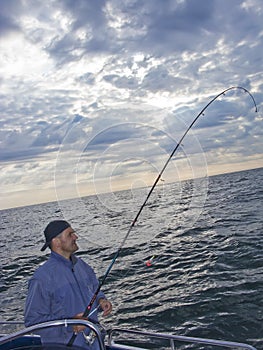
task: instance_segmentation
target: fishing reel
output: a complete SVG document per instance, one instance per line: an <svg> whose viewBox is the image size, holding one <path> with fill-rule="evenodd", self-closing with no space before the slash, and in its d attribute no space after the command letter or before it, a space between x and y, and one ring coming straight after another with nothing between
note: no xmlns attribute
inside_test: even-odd
<svg viewBox="0 0 263 350"><path fill-rule="evenodd" d="M85 340L86 344L88 344L90 346L93 344L97 336L95 332L91 330L89 334L87 335L83 330L82 334Z"/></svg>
<svg viewBox="0 0 263 350"><path fill-rule="evenodd" d="M89 334L86 334L84 330L82 333L82 334L84 338L86 343L90 346L92 345L97 337L97 334L92 330L90 330ZM101 336L101 339L104 341L106 334L107 333L105 328L99 323L96 323L96 325L98 329Z"/></svg>

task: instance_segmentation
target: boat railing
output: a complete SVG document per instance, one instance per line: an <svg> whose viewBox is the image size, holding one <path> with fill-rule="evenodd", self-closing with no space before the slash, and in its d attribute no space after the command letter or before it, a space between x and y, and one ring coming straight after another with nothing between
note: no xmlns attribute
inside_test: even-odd
<svg viewBox="0 0 263 350"><path fill-rule="evenodd" d="M82 326L86 327L92 331L96 335L100 349L103 350L105 349L104 344L101 333L99 327L95 324L86 320L78 319L65 319L63 320L58 320L50 321L33 325L9 334L0 336L0 350L5 347L3 345L14 341L22 338L29 335L33 335L39 331L45 329L53 327L59 327L78 326ZM13 322L9 324L20 324L20 322ZM9 322L4 323L8 324Z"/></svg>
<svg viewBox="0 0 263 350"><path fill-rule="evenodd" d="M39 330L54 327L65 327L79 325L89 328L97 337L99 348L102 350L106 349L109 350L147 350L149 349L154 350L169 349L173 350L194 349L220 349L257 350L256 348L248 344L228 341L193 337L152 332L118 328L113 328L107 331L107 340L105 344L99 327L95 324L86 320L76 319L65 319L46 322L31 326L6 335L0 336L0 350L5 349L12 349L12 347L5 347L7 345L20 340L27 341L27 345L34 345L27 348L33 349L35 345L41 344L40 337L36 335ZM21 322L4 322L7 324L21 325ZM66 345L62 349L69 349ZM37 345L35 348L40 349Z"/></svg>
<svg viewBox="0 0 263 350"><path fill-rule="evenodd" d="M173 349L171 350L179 349L178 343L196 344L201 345L206 345L201 349L207 349L210 345L209 349L222 348L227 349L225 348L244 350L257 350L256 348L250 345L242 343L227 341L211 339L191 337L187 336L173 335L168 334L147 332L147 331L130 330L119 328L112 328L108 333L108 340L109 346L114 346L114 349L162 349ZM155 348L154 344L159 343L157 342L162 340L164 345L162 347L161 342ZM185 345L182 349L190 349L189 345ZM137 346L139 341L143 346ZM195 349L200 349L200 347L195 347Z"/></svg>

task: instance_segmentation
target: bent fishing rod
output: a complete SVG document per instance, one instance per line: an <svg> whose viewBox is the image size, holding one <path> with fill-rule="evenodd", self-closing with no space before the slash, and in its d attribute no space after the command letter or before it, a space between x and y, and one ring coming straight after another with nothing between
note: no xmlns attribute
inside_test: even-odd
<svg viewBox="0 0 263 350"><path fill-rule="evenodd" d="M197 121L200 116L204 115L205 110L217 99L228 91L237 89L242 90L250 96L252 100L255 107L255 112L257 112L257 106L255 100L253 96L246 88L239 86L235 86L226 89L211 99L195 118L186 130L177 144L171 153L157 177L152 186L145 200L141 206L137 214L131 224L128 230L119 247L115 253L112 260L98 286L89 304L86 308L83 314L83 317L86 318L89 316L92 306L95 301L111 270L115 262L119 256L122 249L126 241L137 221L142 211L160 179L170 161L182 143L184 139L190 130ZM78 333L73 333L73 334L67 345L68 346L72 346Z"/></svg>

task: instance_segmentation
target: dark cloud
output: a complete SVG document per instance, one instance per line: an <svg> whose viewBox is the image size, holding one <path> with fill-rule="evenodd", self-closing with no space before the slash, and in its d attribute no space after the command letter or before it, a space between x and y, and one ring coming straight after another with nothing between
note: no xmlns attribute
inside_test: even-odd
<svg viewBox="0 0 263 350"><path fill-rule="evenodd" d="M20 28L19 27L15 21L10 18L9 18L5 16L0 13L0 37L12 32L19 31Z"/></svg>
<svg viewBox="0 0 263 350"><path fill-rule="evenodd" d="M21 30L19 23L19 17L21 13L22 7L21 3L20 1L12 0L8 1L4 0L2 0L0 6L0 37L3 37L13 32L16 32Z"/></svg>
<svg viewBox="0 0 263 350"><path fill-rule="evenodd" d="M94 74L90 72L88 72L76 78L76 80L80 82L85 84L92 85L96 82L95 81L96 78Z"/></svg>
<svg viewBox="0 0 263 350"><path fill-rule="evenodd" d="M214 2L207 0L201 2L191 1L184 1L176 5L176 2L160 2L162 3L153 2L151 10L148 17L148 22L147 31L144 42L153 43L159 45L166 50L173 50L176 52L187 49L195 49L196 45L206 37L206 33L208 33L217 26L213 21L215 13L214 12ZM167 48L166 45L169 41L169 45Z"/></svg>
<svg viewBox="0 0 263 350"><path fill-rule="evenodd" d="M113 75L105 75L103 78L105 81L110 83L116 87L116 88L125 89L138 89L139 85L138 79L137 79L134 77L119 76L115 74Z"/></svg>
<svg viewBox="0 0 263 350"><path fill-rule="evenodd" d="M190 82L190 80L186 78L173 76L174 75L170 74L168 69L162 65L160 65L150 69L146 75L144 77L142 82L141 87L151 91L168 91L173 92L180 87L186 87Z"/></svg>

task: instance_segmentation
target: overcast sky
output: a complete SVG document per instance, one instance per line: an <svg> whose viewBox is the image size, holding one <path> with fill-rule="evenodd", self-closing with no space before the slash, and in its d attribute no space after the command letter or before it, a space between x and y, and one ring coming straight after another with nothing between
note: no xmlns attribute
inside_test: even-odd
<svg viewBox="0 0 263 350"><path fill-rule="evenodd" d="M211 99L222 91L233 86L241 86L250 91L256 101L259 110L256 114L251 96L240 89L229 91L213 103L192 129L175 156L175 160L167 172L167 181L174 181L190 176L204 176L222 172L261 167L263 150L262 106L263 34L263 0L53 0L0 0L0 97L1 111L0 120L1 208L41 202L97 192L149 185L192 120Z"/></svg>

